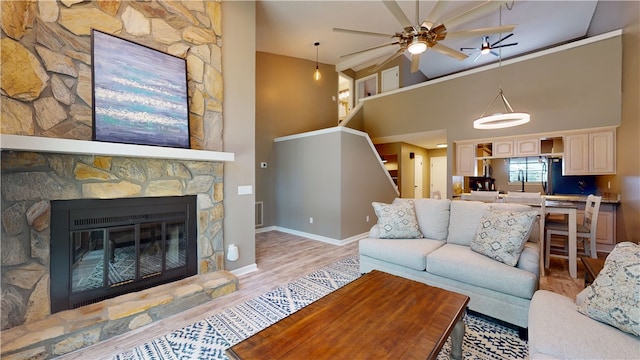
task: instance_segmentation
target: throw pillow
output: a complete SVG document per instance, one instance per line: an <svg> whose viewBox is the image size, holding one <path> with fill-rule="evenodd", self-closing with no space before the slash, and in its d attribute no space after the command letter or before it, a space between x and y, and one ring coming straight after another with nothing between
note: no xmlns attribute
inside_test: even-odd
<svg viewBox="0 0 640 360"><path fill-rule="evenodd" d="M378 218L379 238L397 239L422 238L423 236L419 229L415 213L414 205L412 201L405 201L395 204L387 204L376 202L371 203Z"/></svg>
<svg viewBox="0 0 640 360"><path fill-rule="evenodd" d="M607 257L603 268L591 285L580 294L584 299L578 307L579 312L588 316L593 319L610 325L636 336L640 336L640 245L630 242L625 242L617 244Z"/></svg>
<svg viewBox="0 0 640 360"><path fill-rule="evenodd" d="M475 237L470 244L471 249L474 251L511 266L516 265L531 231L534 222L539 213L538 211L519 211L499 210L489 207L485 212L479 226Z"/></svg>

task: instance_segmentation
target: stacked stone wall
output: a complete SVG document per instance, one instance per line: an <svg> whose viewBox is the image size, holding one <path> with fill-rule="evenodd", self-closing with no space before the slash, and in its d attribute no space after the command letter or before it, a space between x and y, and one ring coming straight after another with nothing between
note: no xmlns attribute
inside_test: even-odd
<svg viewBox="0 0 640 360"><path fill-rule="evenodd" d="M2 118L0 132L6 134L92 140L91 28L96 29L186 59L190 113L191 149L222 151L222 98L220 2L199 0L177 1L162 0L140 1L100 0L93 1L73 0L1 1L1 102ZM224 268L222 231L223 167L221 163L145 159L133 157L85 156L2 151L2 226L1 241L2 330L41 319L49 315L49 231L50 201L57 199L138 197L198 194L198 252L200 273L219 270Z"/></svg>

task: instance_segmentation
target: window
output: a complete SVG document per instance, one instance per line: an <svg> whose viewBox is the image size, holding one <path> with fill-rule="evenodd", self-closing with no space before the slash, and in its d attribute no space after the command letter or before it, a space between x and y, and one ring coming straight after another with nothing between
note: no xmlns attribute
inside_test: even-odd
<svg viewBox="0 0 640 360"><path fill-rule="evenodd" d="M542 157L526 157L521 158L509 158L509 182L517 183L522 181L522 176L524 176L524 181L528 183L539 183L547 180L547 168L546 159Z"/></svg>

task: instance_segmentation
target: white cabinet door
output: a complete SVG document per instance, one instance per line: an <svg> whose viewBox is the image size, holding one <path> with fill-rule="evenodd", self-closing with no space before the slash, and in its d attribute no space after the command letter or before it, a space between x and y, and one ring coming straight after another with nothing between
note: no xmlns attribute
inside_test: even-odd
<svg viewBox="0 0 640 360"><path fill-rule="evenodd" d="M494 141L492 145L492 149L493 153L492 156L500 158L513 156L514 152L513 147L513 140L501 140L499 141Z"/></svg>
<svg viewBox="0 0 640 360"><path fill-rule="evenodd" d="M515 144L516 142L515 155L522 157L531 156L538 156L540 152L540 142L538 138L531 139L516 139Z"/></svg>
<svg viewBox="0 0 640 360"><path fill-rule="evenodd" d="M587 133L583 134L566 135L563 140L565 153L564 152L563 169L563 175L580 175L589 174L589 135Z"/></svg>
<svg viewBox="0 0 640 360"><path fill-rule="evenodd" d="M592 174L613 174L616 172L615 159L615 131L603 131L601 132L595 132L589 133L589 169Z"/></svg>
<svg viewBox="0 0 640 360"><path fill-rule="evenodd" d="M456 175L461 176L475 176L476 172L475 144L471 143L467 143L463 144L456 144Z"/></svg>

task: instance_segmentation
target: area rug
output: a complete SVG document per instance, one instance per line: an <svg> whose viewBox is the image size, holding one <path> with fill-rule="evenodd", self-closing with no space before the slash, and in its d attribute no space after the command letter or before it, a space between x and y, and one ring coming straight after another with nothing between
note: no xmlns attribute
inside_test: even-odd
<svg viewBox="0 0 640 360"><path fill-rule="evenodd" d="M334 263L283 286L185 327L115 356L113 360L176 360L199 359L226 359L225 350L230 347L320 298L360 277L358 257L353 256ZM528 357L527 343L519 338L516 330L503 326L483 317L467 314L465 318L466 328L463 344L463 359L523 359ZM438 356L439 360L449 359L451 344L450 338Z"/></svg>

